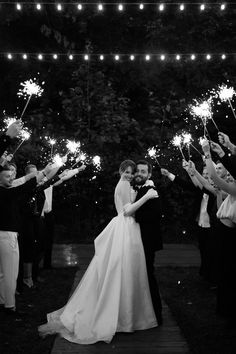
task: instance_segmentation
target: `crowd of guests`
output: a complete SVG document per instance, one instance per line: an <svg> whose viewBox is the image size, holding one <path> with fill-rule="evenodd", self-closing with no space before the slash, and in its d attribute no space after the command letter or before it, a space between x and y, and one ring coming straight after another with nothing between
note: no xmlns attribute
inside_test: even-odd
<svg viewBox="0 0 236 354"><path fill-rule="evenodd" d="M53 236L53 223L52 200L53 188L79 173L84 167L69 170L63 169L55 163L50 163L39 171L35 165L29 164L25 167L25 176L17 178L17 167L11 155L6 152L13 139L18 136L22 128L20 121L15 121L0 138L0 246L0 310L12 316L21 316L16 308L15 295L18 290L19 294L24 287L33 288L39 276L39 264L43 261L44 268L51 268L51 263ZM195 202L192 211L195 216L199 246L201 258L200 275L217 290L217 312L228 320L230 324L235 326L236 304L236 289L233 282L236 277L236 263L235 259L236 239L235 229L236 223L236 147L225 133L218 133L218 143L205 139L202 144L203 156L202 174L198 172L193 161L183 161L182 166L186 172L188 177L184 179L175 175L166 169L161 168L161 174L171 180L173 184L185 190L191 191ZM215 158L213 163L212 152ZM63 162L66 163L66 155Z"/></svg>
<svg viewBox="0 0 236 354"><path fill-rule="evenodd" d="M13 160L13 156L6 152L16 137L19 135L22 129L22 122L19 120L9 126L5 134L0 135L0 207L1 211L0 216L0 310L6 314L15 318L25 315L16 309L16 294L22 292L24 287L33 289L39 278L39 265L42 261L44 268L51 268L51 262L53 238L53 217L52 204L53 188L76 175L86 167L83 165L78 168L70 169L63 169L59 164L51 162L46 165L42 170L38 170L36 165L28 164L25 168L25 175L17 179L17 167ZM67 156L64 156L61 162L66 163Z"/></svg>
<svg viewBox="0 0 236 354"><path fill-rule="evenodd" d="M162 168L161 173L172 181L172 183L179 186L184 190L190 190L193 194L194 202L193 212L195 217L199 247L201 258L200 275L213 286L210 287L217 290L217 313L227 320L227 326L235 327L236 303L236 289L234 285L234 281L236 277L236 262L235 258L236 240L236 147L230 140L226 134L219 132L218 136L219 142L215 142L205 139L202 144L203 156L203 166L202 173L198 172L193 161L188 161L183 160L183 167L186 171L188 175L188 179L183 179L175 175L166 169ZM215 158L215 162L213 162L212 155L212 151Z"/></svg>

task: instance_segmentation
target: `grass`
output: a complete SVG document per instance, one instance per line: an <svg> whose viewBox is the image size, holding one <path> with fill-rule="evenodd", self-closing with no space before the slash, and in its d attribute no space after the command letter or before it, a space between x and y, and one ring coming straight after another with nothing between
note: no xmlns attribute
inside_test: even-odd
<svg viewBox="0 0 236 354"><path fill-rule="evenodd" d="M192 353L197 354L236 354L236 330L226 328L225 321L217 316L215 311L216 305L216 291L211 288L210 284L202 280L198 274L198 268L186 268L169 267L165 268L158 268L157 273L158 278L162 295L166 302L169 306L181 329L190 347Z"/></svg>
<svg viewBox="0 0 236 354"><path fill-rule="evenodd" d="M215 315L216 293L214 290L210 289L210 285L202 280L198 274L198 268L169 267L163 268L161 267L157 269L157 275L159 282L162 295L169 306L181 329L188 343L193 354L232 354L236 353L236 330L226 330L224 321ZM50 336L43 340L38 335L36 327L46 321L45 314L63 306L68 298L73 282L77 268L59 268L57 269L42 271L41 275L44 279L44 282L39 284L38 290L25 289L21 296L17 296L17 304L20 310L28 312L29 316L24 321L17 321L8 318L0 312L0 354L49 354L52 348L56 336Z"/></svg>
<svg viewBox="0 0 236 354"><path fill-rule="evenodd" d="M24 320L18 321L8 317L4 314L0 312L0 354L48 354L51 350L56 336L50 336L43 340L38 336L37 327L46 321L46 314L63 306L68 298L77 268L59 268L61 269L45 270L40 275L44 280L44 282L38 284L38 289L34 290L28 289L26 288L20 296L17 296L17 306L19 310L27 313L28 315Z"/></svg>

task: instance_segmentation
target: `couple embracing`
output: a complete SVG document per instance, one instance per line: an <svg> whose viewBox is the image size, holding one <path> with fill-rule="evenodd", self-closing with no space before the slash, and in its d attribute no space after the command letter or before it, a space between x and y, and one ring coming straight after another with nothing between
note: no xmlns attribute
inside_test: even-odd
<svg viewBox="0 0 236 354"><path fill-rule="evenodd" d="M48 322L38 328L41 336L58 333L66 339L72 342L82 344L90 344L100 341L110 342L116 332L130 332L152 328L162 324L161 307L161 301L157 282L154 275L154 265L155 251L162 249L162 243L160 231L160 221L161 213L159 196L150 178L151 174L151 166L146 160L141 160L136 164L131 160L126 160L121 163L119 171L120 179L115 189L114 200L117 214L94 241L95 249L95 254L79 284L64 307L47 315ZM134 183L136 191L130 185Z"/></svg>

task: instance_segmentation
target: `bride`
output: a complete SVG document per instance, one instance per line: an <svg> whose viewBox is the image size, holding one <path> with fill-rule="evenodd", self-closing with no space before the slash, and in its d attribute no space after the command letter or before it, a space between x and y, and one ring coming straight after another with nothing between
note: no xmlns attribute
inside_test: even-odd
<svg viewBox="0 0 236 354"><path fill-rule="evenodd" d="M64 307L47 315L48 323L41 325L38 329L41 336L58 333L69 341L81 344L90 344L100 341L110 342L116 332L132 332L136 330L143 330L157 326L149 289L144 252L140 232L139 224L135 222L133 215L136 210L148 200L157 197L155 189L151 189L140 199L134 204L135 194L130 185L136 165L132 160L124 160L119 167L120 179L115 189L114 198L117 214L95 240L95 254L84 275L74 292Z"/></svg>

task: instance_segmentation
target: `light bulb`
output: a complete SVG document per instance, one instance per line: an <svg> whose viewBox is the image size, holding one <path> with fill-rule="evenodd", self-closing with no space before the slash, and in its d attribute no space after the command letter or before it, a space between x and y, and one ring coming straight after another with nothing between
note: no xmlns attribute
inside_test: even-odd
<svg viewBox="0 0 236 354"><path fill-rule="evenodd" d="M132 62L135 58L135 56L134 55L130 55L130 59Z"/></svg>
<svg viewBox="0 0 236 354"><path fill-rule="evenodd" d="M203 4L200 5L200 10L203 11L205 10L205 5Z"/></svg>
<svg viewBox="0 0 236 354"><path fill-rule="evenodd" d="M160 58L163 62L165 59L165 55L161 55Z"/></svg>
<svg viewBox="0 0 236 354"><path fill-rule="evenodd" d="M84 56L84 60L88 61L89 59L89 55L85 54Z"/></svg>
<svg viewBox="0 0 236 354"><path fill-rule="evenodd" d="M226 55L224 54L221 55L222 60L226 59Z"/></svg>
<svg viewBox="0 0 236 354"><path fill-rule="evenodd" d="M148 54L146 55L145 56L145 60L148 61L150 60L150 55Z"/></svg>
<svg viewBox="0 0 236 354"><path fill-rule="evenodd" d="M77 7L78 10L81 11L83 9L82 4L78 4Z"/></svg>
<svg viewBox="0 0 236 354"><path fill-rule="evenodd" d="M62 5L61 4L57 4L57 10L60 11L62 10Z"/></svg>
<svg viewBox="0 0 236 354"><path fill-rule="evenodd" d="M139 9L142 10L144 9L144 4L140 3L142 4L139 4Z"/></svg>
<svg viewBox="0 0 236 354"><path fill-rule="evenodd" d="M102 62L104 59L104 55L100 55L99 58Z"/></svg>
<svg viewBox="0 0 236 354"><path fill-rule="evenodd" d="M69 56L69 60L73 60L73 55L70 54Z"/></svg>
<svg viewBox="0 0 236 354"><path fill-rule="evenodd" d="M119 55L115 55L115 59L117 62L120 58Z"/></svg>
<svg viewBox="0 0 236 354"><path fill-rule="evenodd" d="M191 56L191 60L195 60L196 58L196 57L193 53Z"/></svg>
<svg viewBox="0 0 236 354"><path fill-rule="evenodd" d="M225 10L226 6L225 4L221 4L220 8L222 11Z"/></svg>
<svg viewBox="0 0 236 354"><path fill-rule="evenodd" d="M21 4L18 3L16 4L16 8L19 12L22 8Z"/></svg>
<svg viewBox="0 0 236 354"><path fill-rule="evenodd" d="M179 60L181 59L180 55L176 55L176 60L180 61Z"/></svg>
<svg viewBox="0 0 236 354"><path fill-rule="evenodd" d="M185 7L184 4L181 4L179 8L181 12L182 11L186 8Z"/></svg>
<svg viewBox="0 0 236 354"><path fill-rule="evenodd" d="M103 5L102 4L98 4L98 11L103 11Z"/></svg>
<svg viewBox="0 0 236 354"><path fill-rule="evenodd" d="M207 54L206 57L207 60L210 60L211 59L211 55L209 54Z"/></svg>
<svg viewBox="0 0 236 354"><path fill-rule="evenodd" d="M27 54L23 54L22 56L25 61L28 57Z"/></svg>
<svg viewBox="0 0 236 354"><path fill-rule="evenodd" d="M58 59L58 55L56 54L54 54L53 57L53 59L56 59L54 60Z"/></svg>
<svg viewBox="0 0 236 354"><path fill-rule="evenodd" d="M118 10L121 11L123 11L124 8L122 4L119 4L118 6Z"/></svg>
<svg viewBox="0 0 236 354"><path fill-rule="evenodd" d="M13 58L11 53L10 52L7 56L7 58L11 60Z"/></svg>
<svg viewBox="0 0 236 354"><path fill-rule="evenodd" d="M38 57L39 60L42 60L43 58L42 54L39 54Z"/></svg>
<svg viewBox="0 0 236 354"><path fill-rule="evenodd" d="M41 10L41 4L37 3L39 4L36 4L36 8L37 10Z"/></svg>
<svg viewBox="0 0 236 354"><path fill-rule="evenodd" d="M164 4L160 4L159 7L159 11L163 11L164 9Z"/></svg>

